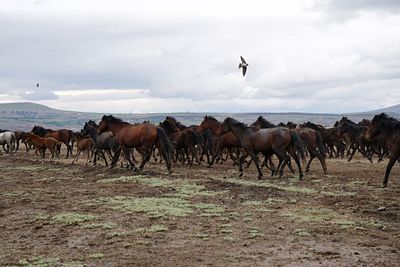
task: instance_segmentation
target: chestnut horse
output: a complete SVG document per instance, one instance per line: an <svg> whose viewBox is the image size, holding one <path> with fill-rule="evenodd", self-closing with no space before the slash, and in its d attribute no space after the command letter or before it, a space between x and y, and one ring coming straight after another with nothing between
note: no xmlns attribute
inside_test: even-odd
<svg viewBox="0 0 400 267"><path fill-rule="evenodd" d="M390 149L389 161L386 167L384 178L382 183L382 187L387 187L389 177L391 170L393 166L400 157L400 122L396 119L389 117L386 113L382 113L378 115L375 115L367 129L365 136L367 140L372 140L377 138L381 139L386 140L386 146Z"/></svg>
<svg viewBox="0 0 400 267"><path fill-rule="evenodd" d="M72 156L72 146L70 145L72 137L73 137L73 132L70 130L65 129L57 130L46 129L40 126L34 126L31 132L41 137L51 137L63 143L67 148L67 154L66 158L68 158L71 153ZM59 155L60 151L61 146L56 147Z"/></svg>
<svg viewBox="0 0 400 267"><path fill-rule="evenodd" d="M169 175L171 172L171 159L174 152L174 148L165 131L161 128L149 123L138 124L134 125L123 121L110 115L104 115L98 127L98 133L102 133L106 131L112 131L120 145L119 149L115 156L111 167L114 167L122 150L126 158L135 172L138 170L142 170L145 164L150 159L153 146L157 147L165 161ZM130 156L130 152L129 148L136 148L143 152L142 162L137 169Z"/></svg>
<svg viewBox="0 0 400 267"><path fill-rule="evenodd" d="M87 154L87 157L85 165L87 165L89 160L89 159L93 153L94 142L93 142L92 138L82 135L79 133L75 133L74 135L77 145L76 144L77 152L71 164L73 164L78 160L79 156L82 152L85 154Z"/></svg>
<svg viewBox="0 0 400 267"><path fill-rule="evenodd" d="M290 159L287 153L294 158L299 170L299 179L302 180L303 174L299 159L296 152L300 153L302 159L304 159L303 143L297 133L285 127L278 127L262 129L258 129L254 127L250 127L229 117L222 122L221 132L224 133L231 131L237 138L240 141L241 145L251 157L258 171L258 179L261 179L263 175L258 160L257 153L262 153L267 160L271 155L275 154L278 156L279 162L277 171L282 177L283 169ZM244 156L242 156L239 161L239 176L243 176L243 171L242 164L244 160Z"/></svg>
<svg viewBox="0 0 400 267"><path fill-rule="evenodd" d="M51 161L51 159L55 154L56 153L57 155L57 147L62 145L63 143L51 137L41 137L33 133L27 133L27 135L25 139L25 141L33 144L35 148L36 148L35 153L39 152L43 160L44 158L46 149L49 149L50 153L49 161ZM28 154L28 151L27 151L25 156L29 155Z"/></svg>

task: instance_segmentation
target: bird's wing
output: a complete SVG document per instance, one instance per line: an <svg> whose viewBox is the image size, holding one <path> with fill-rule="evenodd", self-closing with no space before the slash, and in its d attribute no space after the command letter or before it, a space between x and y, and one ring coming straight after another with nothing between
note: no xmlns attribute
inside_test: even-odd
<svg viewBox="0 0 400 267"><path fill-rule="evenodd" d="M247 69L247 67L242 67L242 72L244 77L245 76Z"/></svg>
<svg viewBox="0 0 400 267"><path fill-rule="evenodd" d="M242 63L239 63L239 70L242 66Z"/></svg>
<svg viewBox="0 0 400 267"><path fill-rule="evenodd" d="M242 63L246 64L246 62L242 56L240 56Z"/></svg>

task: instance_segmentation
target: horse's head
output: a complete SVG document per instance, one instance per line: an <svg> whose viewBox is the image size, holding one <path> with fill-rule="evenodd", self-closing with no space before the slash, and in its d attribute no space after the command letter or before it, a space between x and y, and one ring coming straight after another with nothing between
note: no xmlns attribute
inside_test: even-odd
<svg viewBox="0 0 400 267"><path fill-rule="evenodd" d="M227 117L223 122L220 129L220 134L222 135L228 132L232 131L233 125L235 121L233 118Z"/></svg>
<svg viewBox="0 0 400 267"><path fill-rule="evenodd" d="M100 134L106 131L109 131L109 124L113 117L112 115L104 115L101 120L97 129L97 132Z"/></svg>
<svg viewBox="0 0 400 267"><path fill-rule="evenodd" d="M211 129L211 131L215 134L219 135L219 128L221 127L221 123L213 117L211 116L205 116L202 122L197 129L197 132L202 133L207 129Z"/></svg>
<svg viewBox="0 0 400 267"><path fill-rule="evenodd" d="M381 134L382 130L386 129L388 126L390 119L388 115L384 113L382 113L378 115L375 115L369 125L365 134L365 138L369 140L371 140L380 134Z"/></svg>

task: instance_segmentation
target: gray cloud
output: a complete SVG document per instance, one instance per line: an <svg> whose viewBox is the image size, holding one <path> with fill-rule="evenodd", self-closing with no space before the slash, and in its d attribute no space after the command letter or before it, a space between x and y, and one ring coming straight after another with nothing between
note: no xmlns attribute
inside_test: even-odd
<svg viewBox="0 0 400 267"><path fill-rule="evenodd" d="M396 35L400 21L397 1L342 1L316 2L312 9L302 9L291 1L283 5L260 2L245 7L238 1L229 1L230 8L207 1L202 6L177 8L180 2L172 1L167 5L161 2L153 1L139 9L129 1L117 1L115 5L85 1L44 1L32 6L30 1L21 1L28 4L0 10L0 92L15 97L12 92L18 91L26 92L18 95L23 100L36 100L58 107L69 109L83 108L97 110L102 102L110 106L124 108L125 112L133 112L128 109L134 105L135 110L160 111L169 100L174 111L200 111L204 110L223 111L307 111L332 112L339 109L343 112L369 109L373 101L381 101L383 106L399 101L400 97L392 92L399 89L400 65L400 37ZM58 92L90 89L143 89L146 93L97 94L67 95ZM247 77L243 78L237 67L240 55L244 56L250 64ZM329 16L353 18L343 23L332 25L323 20ZM41 82L40 91L35 91L34 84ZM385 97L392 94L392 99Z"/></svg>

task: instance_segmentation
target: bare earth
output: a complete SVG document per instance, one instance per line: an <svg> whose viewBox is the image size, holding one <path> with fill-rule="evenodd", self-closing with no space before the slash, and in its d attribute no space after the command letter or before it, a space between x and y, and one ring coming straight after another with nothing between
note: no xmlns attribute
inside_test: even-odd
<svg viewBox="0 0 400 267"><path fill-rule="evenodd" d="M41 163L30 156L25 160L20 152L12 158L4 155L0 157L0 266L202 266L206 265L229 266L393 266L400 264L400 194L399 165L395 166L387 189L380 188L386 162L370 164L367 160L358 158L350 163L340 159L328 160L329 175L323 175L319 164L315 162L303 182L287 171L283 178L270 178L267 170L263 181L257 181L254 167L245 170L244 178L237 178L237 167L228 162L214 167L174 165L174 174L167 177L165 166L151 161L141 175L134 176L128 171L118 167L110 171L104 166L84 166L82 158L79 164L71 165L72 158L58 163Z"/></svg>

